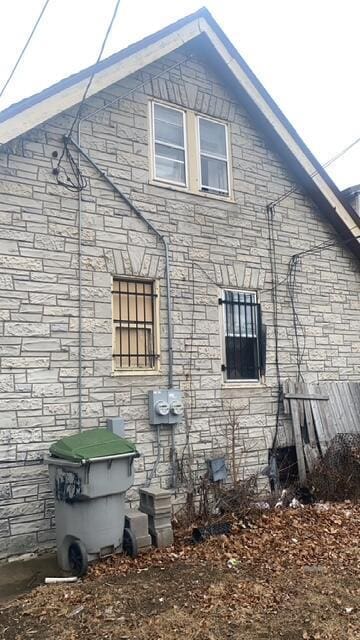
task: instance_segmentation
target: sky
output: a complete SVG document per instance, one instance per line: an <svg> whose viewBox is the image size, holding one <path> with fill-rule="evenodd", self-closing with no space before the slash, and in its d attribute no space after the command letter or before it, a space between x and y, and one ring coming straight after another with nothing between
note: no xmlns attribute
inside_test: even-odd
<svg viewBox="0 0 360 640"><path fill-rule="evenodd" d="M121 0L119 11L104 53L104 58L135 41L198 9L205 4L244 58L320 162L325 163L360 136L360 39L359 35L360 13L360 0ZM116 0L51 0L29 47L9 86L0 101L0 110L95 62ZM5 81L43 5L45 0L0 0L0 88ZM328 168L328 172L341 189L360 182L360 143Z"/></svg>

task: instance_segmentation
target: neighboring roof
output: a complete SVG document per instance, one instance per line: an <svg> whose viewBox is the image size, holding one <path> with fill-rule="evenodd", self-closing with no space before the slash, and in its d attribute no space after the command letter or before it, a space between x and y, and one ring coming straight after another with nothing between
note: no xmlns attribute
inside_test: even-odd
<svg viewBox="0 0 360 640"><path fill-rule="evenodd" d="M207 51L209 61L221 69L223 76L231 85L253 117L272 141L279 152L288 163L295 175L309 192L325 215L349 244L350 248L360 257L360 243L356 238L360 235L359 218L355 212L303 142L300 137L213 18L207 9L203 8L100 62L53 85L47 89L15 104L0 112L0 143L5 143L80 102L89 77L94 73L92 84L88 93L89 97L192 41L201 38L203 48Z"/></svg>
<svg viewBox="0 0 360 640"><path fill-rule="evenodd" d="M360 194L360 184L356 184L358 185L354 185L350 186L342 191L343 195L346 197L351 197Z"/></svg>

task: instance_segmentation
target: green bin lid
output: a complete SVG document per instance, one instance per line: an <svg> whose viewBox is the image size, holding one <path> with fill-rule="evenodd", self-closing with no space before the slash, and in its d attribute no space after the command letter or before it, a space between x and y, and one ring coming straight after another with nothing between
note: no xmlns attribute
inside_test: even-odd
<svg viewBox="0 0 360 640"><path fill-rule="evenodd" d="M135 456L139 455L135 446L132 442L117 435L105 428L98 428L90 430L86 430L81 433L65 437L59 440L50 446L50 452L52 456L72 461L77 461L94 459L107 456L117 456L122 455Z"/></svg>

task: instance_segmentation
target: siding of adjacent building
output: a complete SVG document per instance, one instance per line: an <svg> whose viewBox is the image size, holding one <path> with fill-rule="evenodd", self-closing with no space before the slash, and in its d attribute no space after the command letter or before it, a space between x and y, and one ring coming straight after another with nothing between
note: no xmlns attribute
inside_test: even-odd
<svg viewBox="0 0 360 640"><path fill-rule="evenodd" d="M293 186L293 179L277 155L272 152L260 131L255 131L250 116L197 55L167 73L164 69L185 57L181 50L87 101L87 109L94 110L148 80L144 86L82 124L82 145L153 223L168 237L170 246L171 287L174 327L174 383L184 391L187 419L175 430L178 459L188 455L187 428L194 474L203 474L206 457L225 450L224 427L229 407L235 407L240 417L239 457L243 474L254 473L266 465L274 431L277 398L266 205ZM55 439L78 432L79 395L78 391L79 311L78 288L78 197L56 184L52 171L52 152L62 150L62 135L69 130L75 111L62 114L10 144L0 152L0 316L2 321L0 393L0 558L54 545L54 513L46 466L40 460ZM106 424L106 418L121 415L126 419L126 434L135 441L142 455L136 467L136 487L149 478L157 454L156 435L148 420L147 391L167 385L166 305L163 246L92 168L82 160L82 168L90 183L82 195L83 314L83 429ZM302 371L307 381L359 379L359 313L360 273L357 261L341 244L302 258L296 292L297 310L306 332ZM234 203L149 184L148 103L152 96L229 122ZM157 375L112 376L111 275L144 276L160 280L161 370ZM222 286L257 289L268 331L266 384L253 387L222 385L218 296ZM291 255L335 236L333 230L300 187L276 208L274 223L279 281L284 281ZM296 375L296 349L291 307L284 282L278 289L280 369L283 378ZM170 429L163 428L157 478L166 487L170 485ZM128 494L130 501L136 501L136 488ZM149 80L163 69L161 79Z"/></svg>

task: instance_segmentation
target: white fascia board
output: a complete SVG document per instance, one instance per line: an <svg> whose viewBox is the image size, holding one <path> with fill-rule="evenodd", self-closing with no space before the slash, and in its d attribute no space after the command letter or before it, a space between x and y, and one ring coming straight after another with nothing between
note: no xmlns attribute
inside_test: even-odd
<svg viewBox="0 0 360 640"><path fill-rule="evenodd" d="M95 74L87 97L95 94L163 57L177 49L200 34L199 21L194 20L175 32L150 45L107 68ZM5 144L62 112L81 102L90 75L76 84L53 95L0 123L0 144Z"/></svg>
<svg viewBox="0 0 360 640"><path fill-rule="evenodd" d="M356 223L336 196L333 191L303 151L260 93L238 61L233 58L220 39L210 26L205 19L201 18L200 21L202 31L206 33L216 50L221 57L228 66L239 83L247 93L265 117L271 126L288 148L299 163L308 174L328 201L336 211L351 232L357 237L360 233L360 225Z"/></svg>

